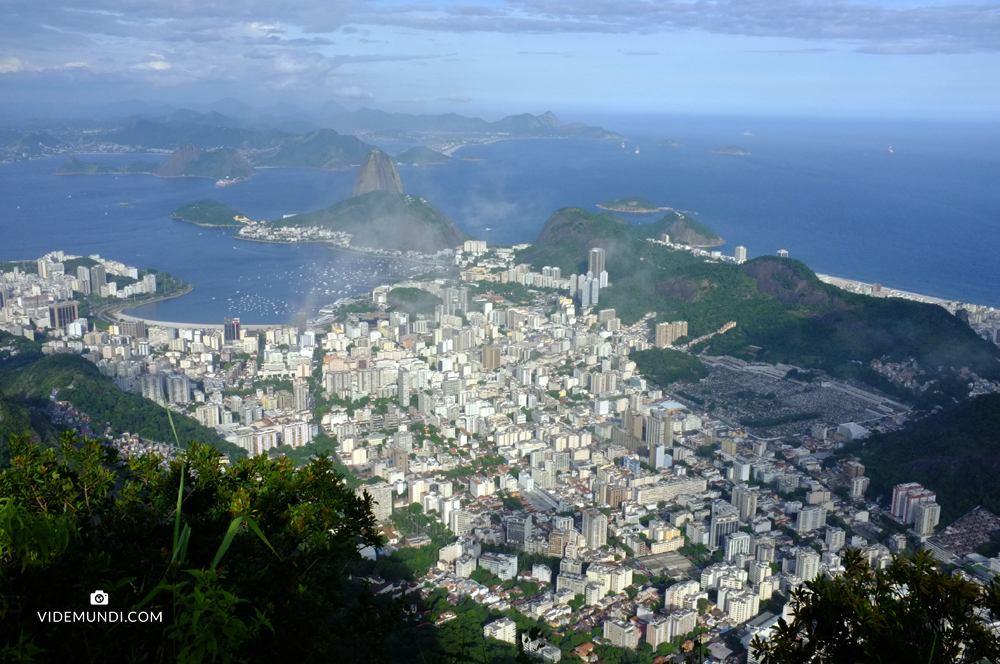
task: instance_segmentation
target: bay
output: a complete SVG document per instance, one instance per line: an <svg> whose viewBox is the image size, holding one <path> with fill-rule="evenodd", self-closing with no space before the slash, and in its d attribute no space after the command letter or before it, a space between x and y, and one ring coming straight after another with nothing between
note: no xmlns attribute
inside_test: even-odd
<svg viewBox="0 0 1000 664"><path fill-rule="evenodd" d="M741 118L620 118L602 119L602 124L628 137L625 149L619 141L509 140L461 148L450 162L436 166L399 168L405 192L426 197L468 234L502 244L532 241L552 211L568 205L595 211L597 202L633 195L692 213L726 239L725 254L744 244L750 257L785 249L816 271L966 302L1000 306L994 278L1000 264L1000 134L995 125ZM236 314L248 323L285 323L299 310L310 311L342 294L362 292L404 274L397 265L315 245L292 246L234 241L231 230L212 230L168 218L172 209L201 198L215 198L255 218L273 218L328 206L350 195L355 173L263 168L251 181L219 189L208 179L161 179L150 176L53 176L62 158L0 166L0 260L33 258L55 249L86 255L92 253L173 274L196 286L192 294L135 310L152 319L212 323ZM134 155L97 155L83 159L120 164L136 159ZM731 144L747 149L749 156L718 154L717 149ZM656 220L659 215L625 215L633 224ZM406 148L400 144L381 144L391 154ZM656 144L670 138L681 146Z"/></svg>

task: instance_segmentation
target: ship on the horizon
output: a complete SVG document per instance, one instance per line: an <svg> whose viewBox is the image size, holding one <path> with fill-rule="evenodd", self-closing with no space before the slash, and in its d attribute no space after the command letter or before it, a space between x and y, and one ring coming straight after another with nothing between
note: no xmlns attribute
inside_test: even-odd
<svg viewBox="0 0 1000 664"><path fill-rule="evenodd" d="M891 144L888 149L889 154L890 153L893 153L893 150Z"/></svg>
<svg viewBox="0 0 1000 664"><path fill-rule="evenodd" d="M635 154L639 154L640 152L638 145L635 150Z"/></svg>

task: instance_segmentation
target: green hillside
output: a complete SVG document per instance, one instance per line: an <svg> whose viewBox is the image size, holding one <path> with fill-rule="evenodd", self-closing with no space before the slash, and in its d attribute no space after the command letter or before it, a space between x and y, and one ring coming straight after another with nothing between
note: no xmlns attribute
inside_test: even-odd
<svg viewBox="0 0 1000 664"><path fill-rule="evenodd" d="M380 191L373 191L366 194L348 199L328 208L271 222L278 225L318 226L353 234L351 244L355 246L388 250L432 252L454 247L469 238L437 209L423 198L409 195L398 195Z"/></svg>
<svg viewBox="0 0 1000 664"><path fill-rule="evenodd" d="M92 175L118 173L118 169L107 164L80 161L74 156L72 156L54 172L58 175Z"/></svg>
<svg viewBox="0 0 1000 664"><path fill-rule="evenodd" d="M11 435L27 435L37 438L37 432L33 429L29 410L17 404L0 393L0 468L6 467L10 460L10 451L8 442Z"/></svg>
<svg viewBox="0 0 1000 664"><path fill-rule="evenodd" d="M678 381L696 382L708 376L708 370L698 358L672 349L651 348L643 351L634 351L629 354L629 358L635 362L637 371L648 379L661 386Z"/></svg>
<svg viewBox="0 0 1000 664"><path fill-rule="evenodd" d="M283 137L276 151L261 161L261 166L295 168L311 168L327 170L344 170L360 163L373 148L354 136L342 135L331 129L323 129L307 134Z"/></svg>
<svg viewBox="0 0 1000 664"><path fill-rule="evenodd" d="M128 431L156 441L173 442L173 435L165 409L140 396L123 392L109 379L100 374L95 365L81 356L65 354L42 356L36 346L12 356L0 356L0 392L7 402L21 408L33 406L44 407L48 402L53 390L59 390L57 399L71 402L76 408L90 415L93 428L98 431L109 425L115 433ZM242 454L240 449L222 440L211 430L185 416L173 417L181 444L194 441L210 445L230 454ZM18 339L0 331L0 349Z"/></svg>
<svg viewBox="0 0 1000 664"><path fill-rule="evenodd" d="M198 158L185 164L183 174L187 176L204 177L215 179L225 179L234 180L248 178L255 173L253 166L233 148L221 148L223 149L202 151Z"/></svg>
<svg viewBox="0 0 1000 664"><path fill-rule="evenodd" d="M731 320L737 327L706 342L703 349L711 355L731 355L750 360L791 363L807 368L821 368L839 377L856 378L891 390L884 380L868 368L870 360L885 357L895 361L915 357L931 378L949 377L926 393L927 401L942 400L955 391L952 369L967 367L984 377L1000 377L1000 349L982 339L968 326L939 306L897 299L880 299L850 293L821 282L803 262L764 256L739 266L729 263L711 263L686 252L643 241L643 237L657 237L665 222L631 226L609 213L593 214L573 207L555 212L534 243L517 257L539 269L545 265L559 266L565 275L584 272L589 248L604 247L611 286L601 290L599 309L613 308L626 324L638 320L651 310L657 312L657 321L687 320L692 338L713 332Z"/></svg>
<svg viewBox="0 0 1000 664"><path fill-rule="evenodd" d="M235 217L243 215L238 211L211 199L203 199L183 206L171 212L171 217L205 226L243 226L240 222L236 221Z"/></svg>
<svg viewBox="0 0 1000 664"><path fill-rule="evenodd" d="M452 158L449 156L431 149L424 146L417 146L397 155L393 159L394 163L401 165L418 166L439 164L447 162Z"/></svg>
<svg viewBox="0 0 1000 664"><path fill-rule="evenodd" d="M937 502L942 506L941 525L946 525L980 504L1000 515L1000 394L988 394L958 404L909 424L901 431L869 437L863 447L859 444L844 450L841 454L860 454L872 483L866 494L873 499L882 494L884 504L890 496L894 484L913 481L918 482L937 493Z"/></svg>

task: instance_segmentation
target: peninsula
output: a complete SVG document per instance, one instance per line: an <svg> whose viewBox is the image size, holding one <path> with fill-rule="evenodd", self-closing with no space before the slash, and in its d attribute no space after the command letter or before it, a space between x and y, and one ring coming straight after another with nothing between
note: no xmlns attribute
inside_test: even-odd
<svg viewBox="0 0 1000 664"><path fill-rule="evenodd" d="M393 159L395 164L400 165L417 166L434 165L443 163L450 161L451 157L427 147L421 146L417 146L397 155Z"/></svg>
<svg viewBox="0 0 1000 664"><path fill-rule="evenodd" d="M612 212L617 212L641 214L655 213L662 211L669 211L673 209L669 207L661 207L652 202L647 199L639 197L630 197L628 198L620 198L598 204L596 207L600 209Z"/></svg>
<svg viewBox="0 0 1000 664"><path fill-rule="evenodd" d="M172 218L208 227L239 227L243 225L242 219L246 219L245 215L219 202L209 199L204 199L182 206L171 213Z"/></svg>

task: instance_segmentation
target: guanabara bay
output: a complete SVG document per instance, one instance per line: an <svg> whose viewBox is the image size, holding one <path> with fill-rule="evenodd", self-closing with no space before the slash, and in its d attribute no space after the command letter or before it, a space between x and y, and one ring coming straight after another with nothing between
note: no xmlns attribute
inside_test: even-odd
<svg viewBox="0 0 1000 664"><path fill-rule="evenodd" d="M0 662L55 664L543 664L983 664L1000 662L1000 268L1000 147L995 4L927 2L747 4L439 2L149 3L12 2L0 31Z"/></svg>

